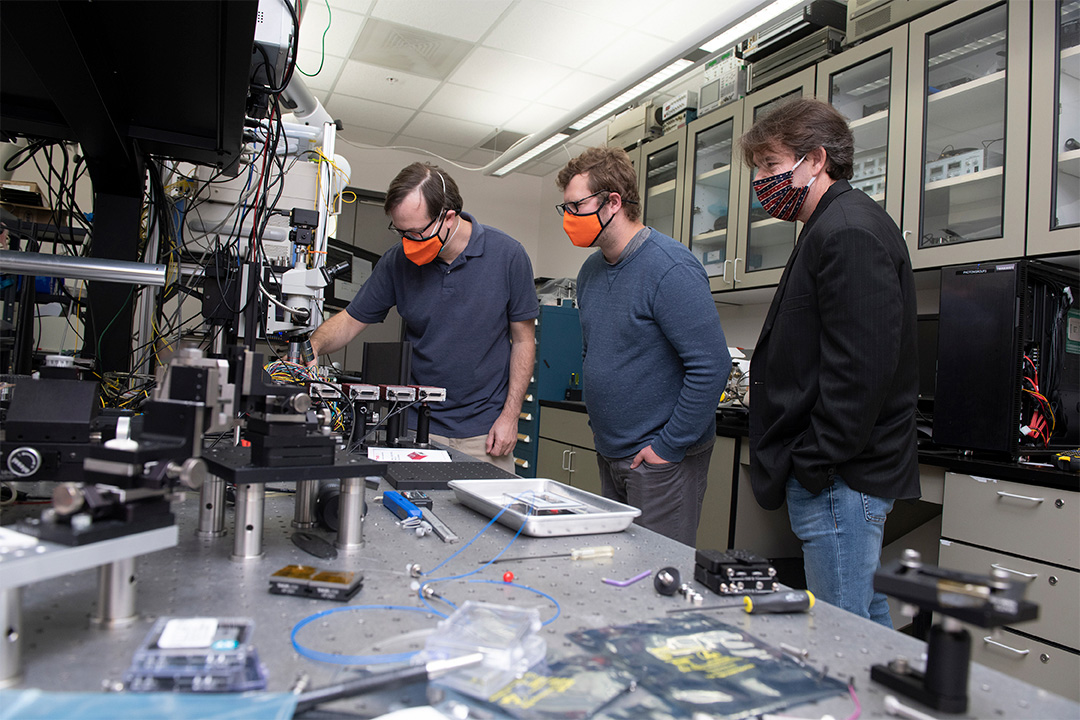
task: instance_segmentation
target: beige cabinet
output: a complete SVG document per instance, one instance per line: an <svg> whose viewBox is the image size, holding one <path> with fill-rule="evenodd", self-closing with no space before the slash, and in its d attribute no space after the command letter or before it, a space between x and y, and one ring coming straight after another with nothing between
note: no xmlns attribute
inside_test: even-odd
<svg viewBox="0 0 1080 720"><path fill-rule="evenodd" d="M1080 3L1039 2L1032 4L1032 46L1031 97L1032 108L1045 108L1047 112L1031 112L1031 126L1027 254L1076 253L1080 248L1080 40L1075 31L1080 19Z"/></svg>
<svg viewBox="0 0 1080 720"><path fill-rule="evenodd" d="M940 566L987 576L996 570L1027 584L1026 598L1040 604L1039 618L1025 623L991 630L970 626L973 660L1075 700L1080 700L1080 563L1080 492L1047 488L949 472L945 479L940 555Z"/></svg>
<svg viewBox="0 0 1080 720"><path fill-rule="evenodd" d="M900 224L908 241L913 267L924 268L1016 257L1023 255L1027 188L1027 145L1029 116L1038 113L1029 106L1030 32L1031 1L1021 0L1005 3L979 0L952 3L910 23L904 223Z"/></svg>
<svg viewBox="0 0 1080 720"><path fill-rule="evenodd" d="M541 408L537 463L537 477L553 479L598 495L601 494L600 479L592 433L586 413L545 406Z"/></svg>
<svg viewBox="0 0 1080 720"><path fill-rule="evenodd" d="M729 540L730 534L732 500L737 442L735 438L717 437L711 457L708 478L708 484L702 506L695 547L702 549L726 550L732 547Z"/></svg>

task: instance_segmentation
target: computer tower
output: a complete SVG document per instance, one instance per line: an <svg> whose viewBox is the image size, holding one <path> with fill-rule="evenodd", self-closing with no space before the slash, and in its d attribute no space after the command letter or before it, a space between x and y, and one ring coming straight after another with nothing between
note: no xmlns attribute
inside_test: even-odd
<svg viewBox="0 0 1080 720"><path fill-rule="evenodd" d="M933 442L938 445L1015 457L1077 447L1080 442L1080 314L1077 301L1080 272L1034 260L1021 261L946 267L941 272L938 355L934 407Z"/></svg>

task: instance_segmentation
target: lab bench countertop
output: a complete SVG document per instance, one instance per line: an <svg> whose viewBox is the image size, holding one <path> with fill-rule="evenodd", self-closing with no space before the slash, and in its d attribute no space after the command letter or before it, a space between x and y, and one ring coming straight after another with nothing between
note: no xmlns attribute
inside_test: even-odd
<svg viewBox="0 0 1080 720"><path fill-rule="evenodd" d="M604 577L621 581L668 566L678 568L688 582L693 573L695 550L633 524L622 533L550 538L519 537L498 523L477 536L489 520L457 502L451 490L432 490L433 510L462 540L451 545L402 527L374 496L389 488L383 480L379 491L369 491L362 550L319 561L291 543L294 496L283 493L267 493L262 556L241 561L231 559L234 512L226 511L227 536L210 540L197 538L198 496L191 492L175 505L180 544L141 556L136 563L138 616L131 625L106 630L93 626L87 617L96 599L96 573L89 569L26 586L23 598L25 676L18 687L91 692L121 677L157 617L240 617L255 621L254 644L269 673L269 692L288 692L299 677L307 674L312 688L340 681L346 668L305 658L291 645L290 634L299 622L330 609L340 610L303 626L296 639L308 649L324 653L369 656L421 649L426 635L456 605L468 600L537 608L545 625L541 631L549 660L581 654L566 633L665 617L667 610L688 606L682 596L659 596L650 578L620 588L603 582ZM903 656L916 660L926 650L923 643L820 602L806 614L750 616L738 609L712 611L717 618L774 646L799 647L810 665L846 682L853 677L864 717L884 717L885 688L869 680L869 666ZM1080 705L976 664L971 671L969 717L1078 717ZM269 594L269 575L291 563L365 574L363 588L348 604ZM335 702L327 708L371 717L412 704L427 703L422 685ZM435 580L470 572L514 541L505 556L550 555L585 546L610 545L616 549L612 558L581 560L550 558L489 565L470 578ZM854 710L851 697L839 695L795 711L800 717L849 717ZM417 597L418 582L431 582L439 595L426 608ZM406 569L415 562L424 574L418 581ZM379 609L372 606L405 606L414 612ZM507 570L514 572L514 586L501 581ZM706 593L706 605L723 600Z"/></svg>

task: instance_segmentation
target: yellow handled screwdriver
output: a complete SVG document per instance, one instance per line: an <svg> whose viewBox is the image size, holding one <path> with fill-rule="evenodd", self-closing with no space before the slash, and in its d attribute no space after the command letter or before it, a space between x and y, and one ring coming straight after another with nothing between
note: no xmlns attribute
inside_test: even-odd
<svg viewBox="0 0 1080 720"><path fill-rule="evenodd" d="M613 546L597 546L574 549L569 552L545 555L531 556L520 556L505 558L498 558L492 561L491 564L506 562L567 557L576 560L606 558L613 557L615 550ZM478 564L487 564L488 561L483 561Z"/></svg>
<svg viewBox="0 0 1080 720"><path fill-rule="evenodd" d="M668 611L668 614L683 612L696 612L740 607L750 614L784 613L806 612L815 605L815 596L809 590L791 590L753 596L743 596L743 603L726 605L686 608L682 608Z"/></svg>

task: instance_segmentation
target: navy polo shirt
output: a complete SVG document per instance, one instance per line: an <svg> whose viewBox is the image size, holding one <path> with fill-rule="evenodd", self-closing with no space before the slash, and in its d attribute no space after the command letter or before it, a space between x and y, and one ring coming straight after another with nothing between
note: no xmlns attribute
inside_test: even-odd
<svg viewBox="0 0 1080 720"><path fill-rule="evenodd" d="M447 401L431 404L431 433L458 438L486 435L502 410L509 384L510 323L534 319L539 313L531 263L522 245L501 230L479 224L472 216L462 212L461 217L472 223L472 234L464 251L449 265L440 258L422 267L409 261L399 243L385 253L346 310L352 318L365 324L381 323L394 305L405 322L405 339L413 344L412 373L414 383L447 388Z"/></svg>

